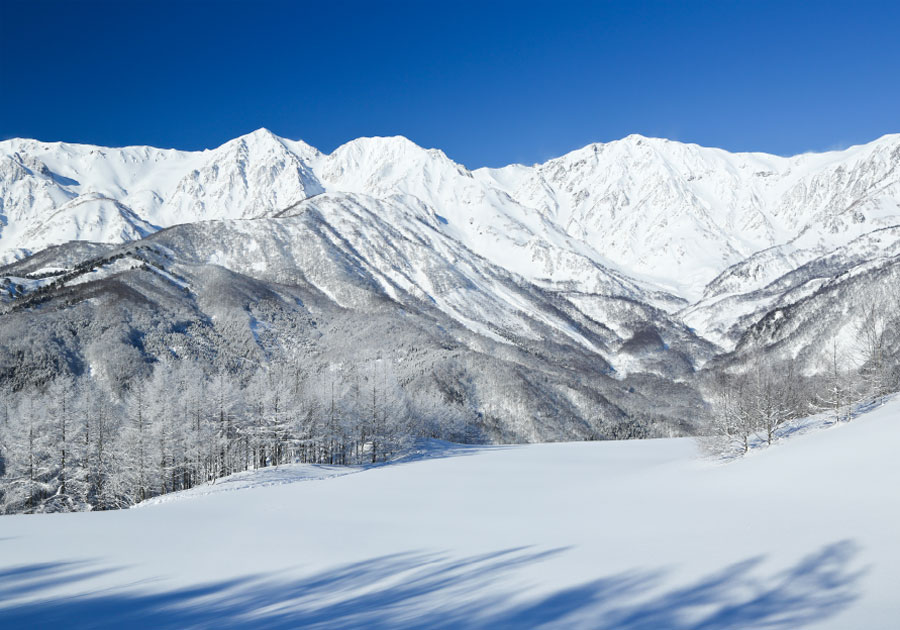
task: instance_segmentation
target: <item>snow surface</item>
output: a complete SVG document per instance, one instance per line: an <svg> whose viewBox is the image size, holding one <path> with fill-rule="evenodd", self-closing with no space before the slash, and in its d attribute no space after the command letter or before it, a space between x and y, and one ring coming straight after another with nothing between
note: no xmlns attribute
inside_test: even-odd
<svg viewBox="0 0 900 630"><path fill-rule="evenodd" d="M704 458L689 439L472 447L432 443L427 451L395 464L350 470L336 478L329 467L291 466L240 475L168 500L120 512L8 516L0 518L0 628L436 628L751 629L896 629L900 620L900 503L896 489L900 486L900 399L846 423L801 434L726 465Z"/></svg>

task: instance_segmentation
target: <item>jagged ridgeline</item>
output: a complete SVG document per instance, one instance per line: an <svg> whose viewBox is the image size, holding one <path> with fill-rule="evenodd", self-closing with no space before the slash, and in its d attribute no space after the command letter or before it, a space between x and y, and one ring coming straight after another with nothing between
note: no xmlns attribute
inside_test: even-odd
<svg viewBox="0 0 900 630"><path fill-rule="evenodd" d="M766 365L787 367L756 382L790 383L795 408L826 398L818 382L836 369L877 379L882 392L895 380L898 340L892 320L900 270L900 136L890 136L844 152L788 158L723 151L636 136L583 149L541 165L469 171L435 150L424 150L402 138L359 139L329 154L259 131L202 154L134 147L119 149L13 140L0 146L0 390L0 489L6 511L118 507L250 467L293 461L357 464L394 458L420 436L481 443L685 435L704 430L725 382Z"/></svg>

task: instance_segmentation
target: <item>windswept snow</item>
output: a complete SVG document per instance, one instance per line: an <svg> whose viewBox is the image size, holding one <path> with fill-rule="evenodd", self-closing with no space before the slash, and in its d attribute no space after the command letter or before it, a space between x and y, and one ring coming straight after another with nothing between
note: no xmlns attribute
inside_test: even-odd
<svg viewBox="0 0 900 630"><path fill-rule="evenodd" d="M422 456L337 477L326 467L291 467L246 474L219 481L217 492L192 491L181 499L119 512L8 516L0 519L0 626L91 628L561 628L687 630L835 628L895 629L900 618L900 504L896 490L900 485L900 400L895 400L846 424L801 434L731 464L710 462L689 439L549 444L508 447L457 447L435 444Z"/></svg>

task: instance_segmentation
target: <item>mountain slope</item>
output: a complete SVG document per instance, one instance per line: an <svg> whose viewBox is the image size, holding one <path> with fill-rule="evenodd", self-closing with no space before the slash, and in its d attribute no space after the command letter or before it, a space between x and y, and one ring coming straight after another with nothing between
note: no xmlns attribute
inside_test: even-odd
<svg viewBox="0 0 900 630"><path fill-rule="evenodd" d="M294 216L184 224L160 231L133 245L84 250L78 243L51 249L0 270L22 292L6 298L0 342L0 379L15 388L38 385L57 372L101 375L109 390L120 391L156 363L173 358L198 362L210 372L220 367L252 371L256 366L281 363L299 366L305 374L327 373L333 365L359 366L377 356L392 356L402 380L432 394L442 386L433 376L448 370L463 373L466 384L455 396L465 413L477 415L486 435L497 441L528 441L601 435L617 422L638 416L684 428L682 418L696 418L700 400L692 387L674 382L690 378L700 357L710 358L715 351L664 314L656 324L646 322L649 307L633 302L628 309L607 302L614 329L584 314L573 300L530 283L490 264L442 233L430 215L408 216L406 203L396 206L360 195L323 194L294 207ZM665 404L652 399L659 390L670 392ZM657 340L656 345L637 342L633 338Z"/></svg>
<svg viewBox="0 0 900 630"><path fill-rule="evenodd" d="M811 250L787 251L787 246L765 250L728 269L708 285L705 297L678 314L684 321L703 336L730 350L750 326L772 311L784 312L784 307L822 293L829 287L854 278L872 286L859 294L856 306L881 293L900 293L897 284L882 277L876 270L900 256L900 226L873 230L823 255L815 256Z"/></svg>

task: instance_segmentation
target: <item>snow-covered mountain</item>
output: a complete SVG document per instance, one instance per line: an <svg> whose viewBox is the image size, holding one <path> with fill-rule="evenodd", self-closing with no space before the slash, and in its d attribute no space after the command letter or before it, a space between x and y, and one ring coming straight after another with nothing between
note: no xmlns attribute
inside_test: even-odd
<svg viewBox="0 0 900 630"><path fill-rule="evenodd" d="M117 149L16 139L0 143L0 194L3 229L0 251L6 261L49 245L77 239L113 242L139 236L149 225L160 227L201 220L269 216L318 193L358 193L382 200L404 194L440 215L444 230L469 248L515 273L548 283L573 283L590 292L606 289L617 271L688 299L700 297L706 284L727 268L763 250L779 247L783 258L820 255L874 229L900 223L900 133L843 151L785 157L754 153L742 154L634 135L608 144L594 144L542 164L470 171L440 151L423 149L402 137L356 139L325 155L305 143L283 140L261 129L213 150L194 153L139 147ZM89 195L117 201L118 213L97 211L96 225L79 221L65 204Z"/></svg>
<svg viewBox="0 0 900 630"><path fill-rule="evenodd" d="M427 392L439 386L452 405L477 415L490 439L528 441L592 436L623 419L648 413L676 424L694 416L699 399L689 386L679 385L716 351L662 311L635 300L555 292L530 283L468 250L439 229L442 224L422 205L418 217L407 218L408 203L394 204L362 195L325 193L301 202L276 218L189 223L162 230L139 241L116 246L73 242L50 248L0 270L12 296L0 296L0 380L18 388L37 385L58 372L90 373L117 392L148 365L171 359L242 369L274 362L301 366L305 373L326 373L335 365L357 365L371 357L390 356L401 381ZM654 393L668 389L671 394L662 406L651 398ZM445 373L463 372L447 386Z"/></svg>
<svg viewBox="0 0 900 630"><path fill-rule="evenodd" d="M618 378L640 371L674 378L701 367L719 349L731 350L773 311L821 294L822 286L855 269L858 276L896 259L900 242L900 133L842 151L785 157L754 153L738 153L634 135L615 142L591 145L540 165L469 170L435 149L423 149L403 137L355 139L327 155L302 142L285 140L262 128L209 151L188 152L141 147L112 148L17 139L0 142L0 263L10 263L44 250L44 254L6 267L5 276L28 291L45 282L26 277L83 263L70 256L76 249L45 250L73 240L118 244L144 239L174 225L193 224L159 239L177 265L217 265L258 281L292 284L299 276L340 308L364 309L375 300L427 304L477 336L521 347L553 337L597 356ZM782 353L796 355L800 349L790 346Z"/></svg>
<svg viewBox="0 0 900 630"><path fill-rule="evenodd" d="M721 150L635 136L604 145L593 145L530 169L511 167L490 172L522 204L537 208L575 238L590 245L628 273L646 275L690 300L723 269L765 248L786 244L822 253L874 228L896 224L900 218L900 135L893 135L847 151L785 158L762 154L731 154Z"/></svg>
<svg viewBox="0 0 900 630"><path fill-rule="evenodd" d="M284 208L322 190L306 163L319 153L304 143L278 139L264 129L229 142L212 151L192 153L146 147L110 148L15 139L0 144L0 260L8 261L52 245L74 240L123 242L167 226L195 221L229 218L253 218ZM112 210L102 207L92 212L72 211L85 201L110 200ZM85 214L91 215L92 221L82 220Z"/></svg>

